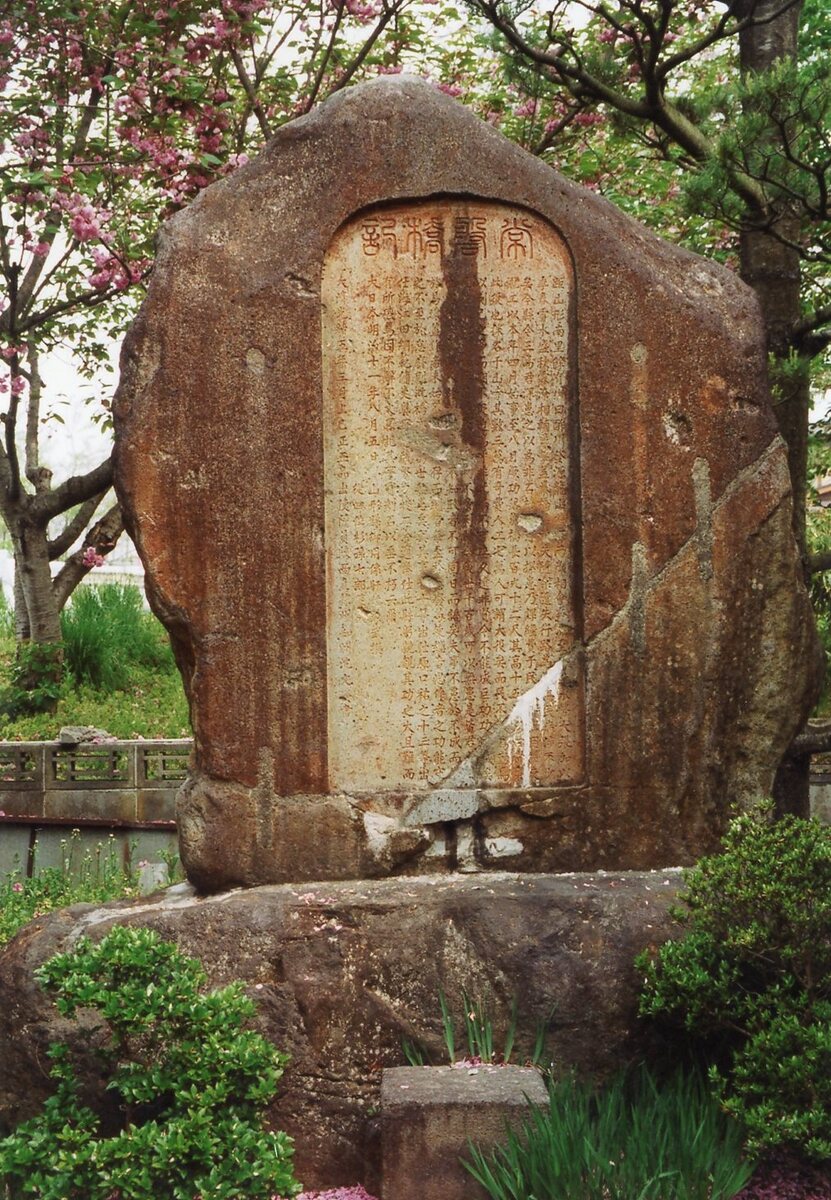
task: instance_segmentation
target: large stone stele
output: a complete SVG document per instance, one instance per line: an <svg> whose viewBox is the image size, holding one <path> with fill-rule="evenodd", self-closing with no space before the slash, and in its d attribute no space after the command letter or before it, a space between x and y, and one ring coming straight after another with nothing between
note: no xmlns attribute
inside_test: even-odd
<svg viewBox="0 0 831 1200"><path fill-rule="evenodd" d="M316 112L285 126L257 160L216 186L166 226L147 301L125 345L116 414L117 492L146 569L150 601L171 632L190 701L197 750L178 816L188 876L204 891L232 884L500 868L524 871L648 867L689 861L715 844L729 806L768 792L776 764L803 717L816 680L812 626L791 532L788 469L768 399L763 331L753 296L731 273L662 242L593 194L573 186L424 82L387 79L340 93Z"/></svg>

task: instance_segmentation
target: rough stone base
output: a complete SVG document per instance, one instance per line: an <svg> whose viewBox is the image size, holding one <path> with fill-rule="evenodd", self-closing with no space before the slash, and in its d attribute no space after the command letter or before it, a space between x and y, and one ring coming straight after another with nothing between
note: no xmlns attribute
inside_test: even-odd
<svg viewBox="0 0 831 1200"><path fill-rule="evenodd" d="M436 1065L445 1061L438 993L444 990L457 1017L457 1038L461 1039L461 989L483 1001L501 1039L515 998L520 1006L516 1059L531 1046L538 1023L551 1015L547 1052L557 1069L601 1074L641 1054L646 1036L635 1015L639 983L632 959L644 946L663 943L672 928L666 912L680 883L677 870L612 874L448 876L264 887L199 898L187 884L141 901L69 908L31 923L0 955L0 1007L4 1015L0 1046L0 1119L6 1126L36 1111L48 1091L46 1048L51 1040L70 1039L83 1052L95 1043L95 1029L62 1020L32 979L35 967L85 934L99 939L114 924L147 925L203 961L214 986L242 978L259 1009L258 1027L292 1057L271 1118L295 1138L297 1173L308 1188L363 1181L371 1191L378 1186L378 1111L382 1068L404 1065L402 1038L420 1042ZM102 1095L93 1069L84 1081L90 1096Z"/></svg>
<svg viewBox="0 0 831 1200"><path fill-rule="evenodd" d="M522 873L541 874L594 870L647 871L669 861L688 866L704 853L716 852L721 834L717 814L709 806L686 816L691 828L682 833L678 819L663 820L657 791L645 785L638 790L639 820L632 820L633 796L601 787L457 788L418 793L341 794L275 796L265 783L253 789L212 779L194 769L177 796L177 820L181 857L187 876L200 892L226 891L231 888L325 880L363 880L407 876Z"/></svg>
<svg viewBox="0 0 831 1200"><path fill-rule="evenodd" d="M506 1127L519 1128L530 1103L545 1107L549 1095L539 1072L515 1066L482 1066L467 1068L459 1065L434 1068L401 1068L384 1071L381 1090L382 1200L487 1200L487 1193L462 1165L461 1158L470 1158L470 1142L485 1151L504 1141Z"/></svg>

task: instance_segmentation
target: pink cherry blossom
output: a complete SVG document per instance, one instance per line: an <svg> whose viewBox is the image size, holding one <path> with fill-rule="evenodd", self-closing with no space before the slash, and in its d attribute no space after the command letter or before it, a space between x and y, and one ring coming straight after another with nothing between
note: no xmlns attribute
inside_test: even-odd
<svg viewBox="0 0 831 1200"><path fill-rule="evenodd" d="M575 125L587 127L604 123L606 119L604 114L599 112L578 112L574 119Z"/></svg>
<svg viewBox="0 0 831 1200"><path fill-rule="evenodd" d="M298 1196L296 1200L376 1200L359 1184L354 1186L334 1189L325 1191L303 1192Z"/></svg>
<svg viewBox="0 0 831 1200"><path fill-rule="evenodd" d="M89 568L99 567L104 565L105 557L99 554L94 546L89 546L84 551L82 558L83 565Z"/></svg>

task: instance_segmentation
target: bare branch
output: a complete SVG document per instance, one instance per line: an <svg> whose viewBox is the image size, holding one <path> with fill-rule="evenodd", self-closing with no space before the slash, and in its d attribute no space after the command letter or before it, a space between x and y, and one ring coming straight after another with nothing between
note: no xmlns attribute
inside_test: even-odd
<svg viewBox="0 0 831 1200"><path fill-rule="evenodd" d="M108 489L112 482L112 459L108 458L97 467L83 475L72 476L53 489L34 497L32 507L34 512L48 521L75 506Z"/></svg>
<svg viewBox="0 0 831 1200"><path fill-rule="evenodd" d="M55 577L52 584L53 594L58 610L62 609L66 602L80 582L95 565L85 560L86 551L93 550L97 555L106 556L115 547L124 527L119 505L115 503L102 517L89 532L83 547L69 558Z"/></svg>
<svg viewBox="0 0 831 1200"><path fill-rule="evenodd" d="M35 339L29 339L27 345L27 353L29 364L29 392L27 414L25 444L25 476L35 488L36 493L48 489L52 475L50 470L40 467L39 458L39 433L40 403L42 388L42 379L39 372L39 358Z"/></svg>
<svg viewBox="0 0 831 1200"><path fill-rule="evenodd" d="M536 156L540 156L553 145L559 135L572 124L581 109L578 105L566 113L560 120L555 123L545 132L531 152Z"/></svg>
<svg viewBox="0 0 831 1200"><path fill-rule="evenodd" d="M35 316L28 319L17 327L17 333L26 334L46 324L55 317L79 307L93 308L109 300L119 292L118 288L113 287L108 289L88 289L82 292L71 295L66 300L51 305L43 309ZM12 306L0 315L0 331L9 331L12 327L7 318Z"/></svg>
<svg viewBox="0 0 831 1200"><path fill-rule="evenodd" d="M727 29L730 18L735 13L735 3L727 6L714 25L698 39L672 54L662 61L659 68L660 75L665 78L678 67L690 61L719 41L737 32L737 25Z"/></svg>
<svg viewBox="0 0 831 1200"><path fill-rule="evenodd" d="M19 313L26 313L45 268L48 255L34 255L18 290L18 309ZM45 224L49 224L60 220L60 210L54 209L47 215ZM48 233L44 231L41 240L51 247L57 232Z"/></svg>
<svg viewBox="0 0 831 1200"><path fill-rule="evenodd" d="M348 85L355 74L360 68L370 53L375 43L391 20L404 5L399 1L386 10L382 18L380 18L361 48L332 88L329 93L331 95Z"/></svg>
<svg viewBox="0 0 831 1200"><path fill-rule="evenodd" d="M806 357L814 357L822 352L831 342L831 330L822 327L831 325L831 304L817 308L812 314L807 315L792 328L790 343L798 352Z"/></svg>
<svg viewBox="0 0 831 1200"><path fill-rule="evenodd" d="M757 18L754 14L759 6L759 0L751 0L749 15L742 20L742 28L754 28L762 27L776 21L790 11L802 4L804 0L787 0L778 7L764 16ZM737 7L734 3L733 7Z"/></svg>
<svg viewBox="0 0 831 1200"><path fill-rule="evenodd" d="M19 356L15 354L10 360L11 382L8 410L1 418L5 427L5 453L8 473L6 489L6 497L12 504L19 499L22 483L16 441L16 429L19 400L16 384L21 375Z"/></svg>
<svg viewBox="0 0 831 1200"><path fill-rule="evenodd" d="M565 61L562 51L554 52L542 51L525 40L512 22L503 17L495 0L474 0L475 6L503 35L512 47L535 64L551 68L560 81L579 99L591 98L600 100L629 115L643 119L651 119L653 115L652 107L644 102L633 99L611 87L578 67L572 67Z"/></svg>
<svg viewBox="0 0 831 1200"><path fill-rule="evenodd" d="M256 118L261 131L267 140L273 135L265 112L259 99L254 83L249 76L239 51L234 47L230 53L239 79L246 94L250 108Z"/></svg>
<svg viewBox="0 0 831 1200"><path fill-rule="evenodd" d="M345 0L340 0L336 8L335 18L333 22L328 43L323 53L321 61L303 107L303 112L309 112L317 99L330 58L333 51L345 8Z"/></svg>
<svg viewBox="0 0 831 1200"><path fill-rule="evenodd" d="M663 84L656 67L651 77L644 77L647 95L639 100L615 88L582 67L575 49L564 36L555 52L541 50L522 37L514 22L508 18L496 0L472 0L473 4L517 52L557 79L580 101L590 100L604 104L638 120L650 121L698 164L708 162L716 155L716 147L695 124L663 94ZM767 214L767 204L764 189L750 176L735 168L729 175L735 192L755 215ZM641 44L635 40L633 47L643 72L648 65ZM597 12L612 28L625 31L602 7L598 7Z"/></svg>
<svg viewBox="0 0 831 1200"><path fill-rule="evenodd" d="M81 505L75 515L58 535L47 543L47 550L50 561L54 561L67 551L83 532L107 493L101 492L87 500Z"/></svg>
<svg viewBox="0 0 831 1200"><path fill-rule="evenodd" d="M91 128L100 106L101 93L92 88L73 140L70 158L75 159L81 154L86 146ZM19 287L18 308L19 313L25 313L46 265L46 256L35 255ZM60 218L60 210L54 209L47 215L46 223L56 223ZM52 244L55 234L46 234L42 240Z"/></svg>

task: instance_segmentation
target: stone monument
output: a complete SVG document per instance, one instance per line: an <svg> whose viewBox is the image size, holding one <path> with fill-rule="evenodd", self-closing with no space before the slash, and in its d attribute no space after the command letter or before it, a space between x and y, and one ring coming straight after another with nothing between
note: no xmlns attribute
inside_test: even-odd
<svg viewBox="0 0 831 1200"><path fill-rule="evenodd" d="M767 395L764 334L753 296L730 272L665 243L598 197L569 183L426 83L397 77L341 92L317 111L284 127L257 160L210 189L166 226L148 297L125 345L116 414L117 490L146 571L150 601L170 632L191 705L196 758L178 808L182 857L191 880L208 892L239 884L501 869L524 872L647 868L688 862L714 846L730 809L769 790L776 765L810 703L815 684L812 625L791 532L789 474Z"/></svg>

